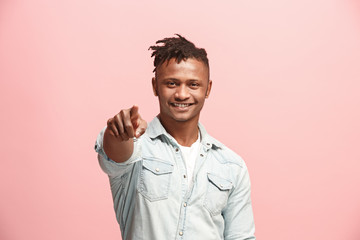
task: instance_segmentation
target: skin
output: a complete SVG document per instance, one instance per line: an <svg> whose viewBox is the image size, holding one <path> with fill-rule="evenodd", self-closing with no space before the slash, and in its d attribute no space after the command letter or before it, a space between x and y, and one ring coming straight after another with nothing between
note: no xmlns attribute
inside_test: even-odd
<svg viewBox="0 0 360 240"><path fill-rule="evenodd" d="M178 143L184 146L190 146L196 141L198 134L198 124L200 113L206 98L208 98L212 87L212 82L209 78L209 69L204 63L193 58L190 58L177 63L173 58L157 67L156 77L152 78L152 83L154 95L158 97L160 109L159 118L162 124L168 133L176 139ZM133 137L139 137L146 131L147 125L146 121L140 117L138 105L131 108L122 110L107 122L107 128L104 134L104 140L103 144L104 150L108 157L117 162L123 162L130 158L133 151Z"/></svg>

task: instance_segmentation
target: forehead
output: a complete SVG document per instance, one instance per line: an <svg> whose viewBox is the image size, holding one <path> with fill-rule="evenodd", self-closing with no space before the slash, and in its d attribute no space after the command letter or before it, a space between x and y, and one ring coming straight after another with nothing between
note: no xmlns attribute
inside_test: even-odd
<svg viewBox="0 0 360 240"><path fill-rule="evenodd" d="M208 68L203 62L198 60L194 58L189 58L178 63L177 64L176 60L173 58L168 61L165 62L158 67L156 71L157 77L162 78L170 78L168 77L177 78L189 78L204 79L208 79Z"/></svg>

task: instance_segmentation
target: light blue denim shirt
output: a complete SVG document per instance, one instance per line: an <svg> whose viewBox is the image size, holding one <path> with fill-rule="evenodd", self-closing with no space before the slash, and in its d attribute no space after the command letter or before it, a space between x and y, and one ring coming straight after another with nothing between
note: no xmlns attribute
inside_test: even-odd
<svg viewBox="0 0 360 240"><path fill-rule="evenodd" d="M196 160L192 183L188 186L186 166L177 142L163 127L156 116L149 124L147 130L141 137L134 141L134 150L132 156L125 163L117 163L107 157L103 149L103 135L106 127L101 131L96 140L95 149L98 153L98 160L103 171L108 174L110 182L116 216L124 240L170 240L174 239L195 240L251 240L255 239L254 233L255 229L250 194L250 181L247 167L241 157L207 134L203 126L199 124L201 140L201 146L199 154Z"/></svg>

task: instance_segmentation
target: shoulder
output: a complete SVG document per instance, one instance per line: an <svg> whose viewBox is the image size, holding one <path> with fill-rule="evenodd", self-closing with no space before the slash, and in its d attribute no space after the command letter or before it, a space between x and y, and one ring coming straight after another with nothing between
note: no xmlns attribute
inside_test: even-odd
<svg viewBox="0 0 360 240"><path fill-rule="evenodd" d="M248 184L245 180L249 177L248 169L245 162L241 156L231 149L213 137L209 137L208 139L213 142L210 151L211 172L212 172L218 176L229 181L233 184L234 189L245 186Z"/></svg>
<svg viewBox="0 0 360 240"><path fill-rule="evenodd" d="M234 151L218 140L213 137L209 135L207 135L208 140L212 143L212 154L215 156L216 160L220 162L220 163L236 165L240 167L241 168L246 168L245 162L241 156Z"/></svg>
<svg viewBox="0 0 360 240"><path fill-rule="evenodd" d="M204 137L203 140L207 145L211 145L211 152L214 158L219 162L223 164L238 166L241 168L246 168L245 162L244 161L241 156L240 156L234 151L229 148L224 144L210 135L208 133L203 125L199 123L199 128L202 135Z"/></svg>

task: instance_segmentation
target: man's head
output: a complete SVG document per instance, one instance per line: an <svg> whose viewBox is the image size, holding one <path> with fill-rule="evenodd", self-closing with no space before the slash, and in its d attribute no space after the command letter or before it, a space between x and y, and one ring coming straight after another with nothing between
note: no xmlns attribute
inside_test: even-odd
<svg viewBox="0 0 360 240"><path fill-rule="evenodd" d="M159 97L160 111L160 120L168 122L183 122L192 121L197 122L202 108L206 99L210 93L212 82L209 78L209 65L205 49L196 48L194 44L177 34L178 37L168 38L155 42L164 44L160 46L151 46L149 49L153 50L152 56L155 56L154 65L155 76L152 80L154 95Z"/></svg>

